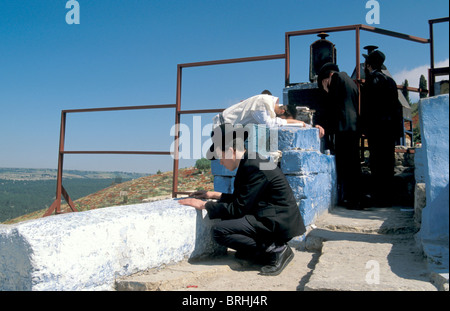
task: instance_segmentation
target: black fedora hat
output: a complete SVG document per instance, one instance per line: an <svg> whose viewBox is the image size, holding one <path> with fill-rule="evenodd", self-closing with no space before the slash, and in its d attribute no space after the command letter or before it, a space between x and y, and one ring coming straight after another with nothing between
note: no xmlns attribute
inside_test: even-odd
<svg viewBox="0 0 450 311"><path fill-rule="evenodd" d="M373 67L380 68L383 64L386 58L384 53L378 50L375 50L368 54L363 54L366 60L366 63L371 64Z"/></svg>
<svg viewBox="0 0 450 311"><path fill-rule="evenodd" d="M330 62L325 64L321 67L321 68L318 75L318 87L321 88L322 88L322 81L327 78L332 71L334 72L338 72L340 71L338 65L334 63Z"/></svg>
<svg viewBox="0 0 450 311"><path fill-rule="evenodd" d="M216 155L216 150L219 146L221 151L224 151L230 147L233 147L233 141L236 139L242 139L237 143L242 143L242 147L244 146L244 142L248 137L248 129L246 129L240 124L235 125L228 123L215 127L211 133L212 144L208 150L206 155L206 159L213 160L220 158L221 157Z"/></svg>

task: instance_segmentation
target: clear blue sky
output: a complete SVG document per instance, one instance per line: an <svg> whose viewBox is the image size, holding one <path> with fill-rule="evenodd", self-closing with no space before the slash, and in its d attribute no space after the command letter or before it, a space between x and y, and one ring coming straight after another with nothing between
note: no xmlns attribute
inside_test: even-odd
<svg viewBox="0 0 450 311"><path fill-rule="evenodd" d="M66 23L66 0L0 0L0 167L56 168L61 109L70 109L134 105L175 104L177 64L183 63L284 53L284 33L288 31L356 24L366 24L366 0L335 1L266 0L78 0L80 7L80 25ZM114 112L68 115L66 150L169 150L173 140L169 133L174 120L174 110L151 110L135 112ZM186 69L183 75L183 109L224 108L269 88L276 96L281 96L284 85L284 60ZM428 38L428 20L448 16L449 4L447 0L420 1L416 0L380 0L380 24L374 26L421 37ZM362 32L361 45L376 44L388 57L386 64L397 80L407 78L416 69L429 65L429 46ZM172 159L168 156L95 156L68 155L65 159L65 169L149 172L172 170ZM292 39L292 82L308 82L309 45L316 40L315 35ZM355 65L354 31L340 34L334 33L328 38L335 43L338 51L338 62L342 70L351 74ZM436 25L436 62L449 62L448 24ZM209 123L213 115L202 115L202 124ZM185 116L182 121L191 125L193 116ZM193 161L182 161L181 166L191 165Z"/></svg>

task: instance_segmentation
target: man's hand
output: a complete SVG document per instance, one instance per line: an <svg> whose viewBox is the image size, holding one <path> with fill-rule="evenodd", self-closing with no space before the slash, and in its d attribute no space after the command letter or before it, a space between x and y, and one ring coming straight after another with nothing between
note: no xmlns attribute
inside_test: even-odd
<svg viewBox="0 0 450 311"><path fill-rule="evenodd" d="M198 199L191 198L187 198L179 201L179 204L190 206L191 206L198 210L202 210L205 209L206 202Z"/></svg>
<svg viewBox="0 0 450 311"><path fill-rule="evenodd" d="M191 197L199 199L220 199L222 193L213 191L211 191L200 190L190 194L190 198Z"/></svg>
<svg viewBox="0 0 450 311"><path fill-rule="evenodd" d="M317 125L314 127L319 129L319 136L320 138L324 137L325 133L325 132L324 128L319 125Z"/></svg>

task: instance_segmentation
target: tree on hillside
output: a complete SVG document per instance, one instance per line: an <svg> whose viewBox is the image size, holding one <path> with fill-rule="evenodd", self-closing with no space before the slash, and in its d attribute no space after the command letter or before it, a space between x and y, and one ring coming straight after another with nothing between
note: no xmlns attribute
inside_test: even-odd
<svg viewBox="0 0 450 311"><path fill-rule="evenodd" d="M202 159L197 160L195 164L195 168L196 168L201 171L205 171L210 169L211 168L211 164L210 160L209 160L205 158L200 158Z"/></svg>
<svg viewBox="0 0 450 311"><path fill-rule="evenodd" d="M412 111L411 110L413 121L413 141L416 143L421 143L420 127L420 123L418 121L418 113L419 115L418 108L419 105L417 101L417 103L414 103L411 105Z"/></svg>
<svg viewBox="0 0 450 311"><path fill-rule="evenodd" d="M420 78L419 87L420 90L423 90L423 92L420 92L420 98L426 98L428 96L427 87L427 81L423 74L422 76L421 74Z"/></svg>
<svg viewBox="0 0 450 311"><path fill-rule="evenodd" d="M403 87L402 92L407 101L407 102L411 104L409 96L409 92L407 88L409 87L409 83L407 79L406 78L402 85Z"/></svg>
<svg viewBox="0 0 450 311"><path fill-rule="evenodd" d="M420 78L419 86L420 94L419 92L420 99L428 97L428 90L427 81L424 75L421 75ZM420 124L421 123L417 122L413 128L413 138L415 143L421 143ZM412 113L413 119L417 119L418 113L419 115L418 107L418 103L415 103L412 107Z"/></svg>

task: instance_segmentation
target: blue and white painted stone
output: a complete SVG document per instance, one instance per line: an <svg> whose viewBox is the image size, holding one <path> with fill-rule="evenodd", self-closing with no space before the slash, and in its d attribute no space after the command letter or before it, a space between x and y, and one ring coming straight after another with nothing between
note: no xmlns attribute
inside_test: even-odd
<svg viewBox="0 0 450 311"><path fill-rule="evenodd" d="M313 151L311 150L320 151L320 145L319 130L316 128L304 128L287 126L283 126L278 129L278 149L283 152L296 149Z"/></svg>
<svg viewBox="0 0 450 311"><path fill-rule="evenodd" d="M295 199L299 200L307 198L315 198L325 196L331 196L332 188L332 179L330 174L311 174L309 175L300 176L292 175L286 175L286 178L293 191Z"/></svg>
<svg viewBox="0 0 450 311"><path fill-rule="evenodd" d="M281 168L284 174L295 175L303 175L323 173L328 174L332 173L335 165L334 162L334 156L330 156L323 154L318 151L311 151L291 150L283 152L281 163Z"/></svg>
<svg viewBox="0 0 450 311"><path fill-rule="evenodd" d="M449 146L449 94L423 99L419 102L419 111L422 145L422 149L419 153L420 156L415 159L416 165L421 161L419 167L422 171L419 175L423 174L425 178L426 190L426 206L422 211L422 217L421 228L416 238L420 242L425 254L435 266L446 271L448 281L449 255Z"/></svg>

